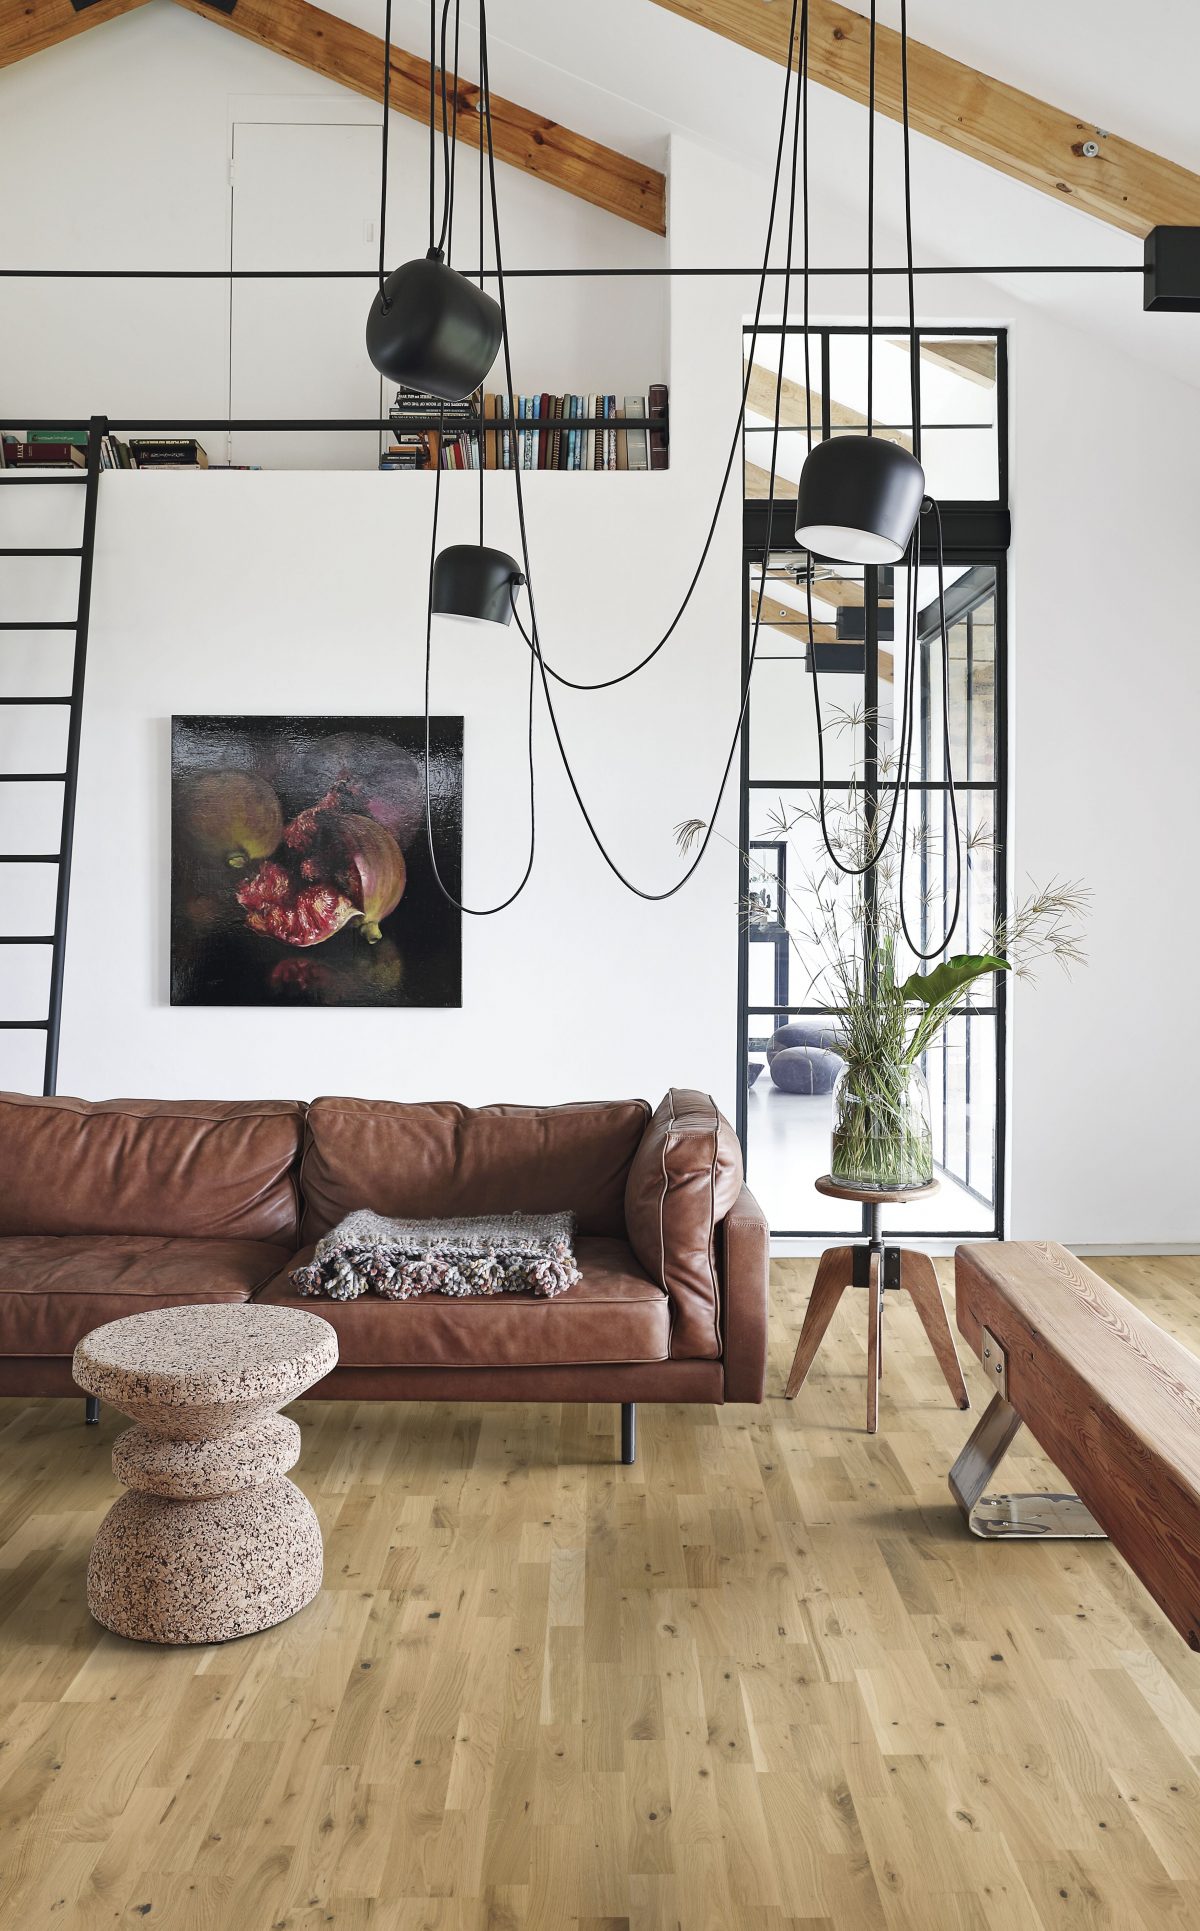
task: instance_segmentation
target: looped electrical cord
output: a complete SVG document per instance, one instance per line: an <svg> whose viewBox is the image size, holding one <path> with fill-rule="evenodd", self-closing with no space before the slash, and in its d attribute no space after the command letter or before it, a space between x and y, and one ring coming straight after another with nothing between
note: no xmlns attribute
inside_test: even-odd
<svg viewBox="0 0 1200 1931"><path fill-rule="evenodd" d="M389 312L390 305L385 292L386 270L386 234L388 183L388 156L390 105L392 0L386 0L385 7L383 103L381 131L381 182L379 228L378 273L380 303L383 313Z"/></svg>
<svg viewBox="0 0 1200 1931"><path fill-rule="evenodd" d="M675 883L659 892L646 891L634 883L609 853L588 810L570 762L551 693L548 669L541 652L528 544L528 537L520 469L514 471L521 546L529 599L532 659L539 668L548 715L563 768L590 836L605 864L630 892L648 902L661 902L676 895L696 872L712 839L747 713L759 635L763 597L769 558L769 543L764 547L759 596L742 696L735 727L716 799L695 857ZM506 377L512 390L511 361L501 243L496 202L486 41L484 31L482 63L484 102L492 180L493 225ZM798 142L799 89L794 133L783 306L786 314L791 281ZM786 133L792 59L795 50L799 0L792 1L779 150L780 162ZM773 512L782 404L782 386L777 384L768 493L768 516ZM777 172L767 244L769 250L777 197ZM806 44L801 34L801 61L806 57ZM485 17L485 0L480 0L481 22Z"/></svg>
<svg viewBox="0 0 1200 1931"><path fill-rule="evenodd" d="M905 610L904 688L905 700L901 715L901 737L897 763L897 776L886 827L881 837L875 837L872 825L873 851L863 865L846 864L836 851L828 828L826 798L827 787L822 715L812 601L812 558L808 559L806 570L806 601L810 659L809 668L812 683L818 760L818 814L821 833L828 857L838 872L847 877L860 878L873 871L892 834L903 784L911 731L911 699L917 618L917 569L919 557L919 530L915 527L906 557L909 579L909 590Z"/></svg>
<svg viewBox="0 0 1200 1931"><path fill-rule="evenodd" d="M934 498L927 498L921 514L931 511L936 523L937 566L942 668L942 723L944 772L954 838L955 862L955 886L953 911L941 941L931 949L923 949L910 932L905 905L904 886L908 844L908 812L910 777L908 767L905 775L898 885L898 898L902 931L910 950L923 962L939 957L946 949L957 927L961 906L964 867L953 769L950 727L950 654L945 602L943 529L940 507ZM910 725L907 765L911 766L912 734ZM906 704L911 713L912 697L910 677Z"/></svg>
<svg viewBox="0 0 1200 1931"><path fill-rule="evenodd" d="M659 655L674 634L688 608L707 563L741 444L756 349L759 341L785 144L791 75L791 56L797 45L797 19L799 15L800 65L806 68L809 0L803 0L802 9L793 3L781 118L774 167L767 231L745 361L743 387L732 439L715 505L696 567L672 620L656 644L644 656L626 670L610 678L594 681L572 680L545 662L545 675L566 688L582 691L599 691L613 688L636 676ZM789 222L785 283L790 279L792 230ZM793 150L791 193L794 208L796 183L796 162ZM518 625L530 650L534 642L523 625ZM803 258L808 261L807 215ZM807 150L807 107L805 103L805 146ZM508 378L512 413L511 374ZM786 297L782 313L787 314Z"/></svg>
<svg viewBox="0 0 1200 1931"><path fill-rule="evenodd" d="M529 784L529 811L530 825L528 858L520 880L513 890L498 904L484 908L469 906L449 889L441 874L433 835L430 778L430 708L432 659L433 569L437 553L441 480L440 452L435 477L431 540L430 573L426 620L424 683L424 767L426 840L436 885L443 898L460 912L473 917L488 917L507 909L525 888L532 873L536 848L536 816L534 738L534 705L535 671L534 657L530 657L527 717L527 757Z"/></svg>
<svg viewBox="0 0 1200 1931"><path fill-rule="evenodd" d="M513 470L522 556L530 605L530 709L529 714L530 856L519 886L500 904L489 908L460 908L485 917L508 907L527 883L532 870L536 835L532 702L532 684L535 668L540 674L547 710L564 771L592 840L610 870L633 894L653 903L675 896L695 873L711 841L747 713L763 603L760 596L738 718L714 807L696 857L676 883L661 892L646 892L631 881L608 852L589 813L572 768L553 703L548 670L541 652L531 575L527 527L520 468ZM481 84L506 382L511 396L513 388L511 354L496 188L486 21L486 0L480 0ZM435 880L444 897L459 905L442 880L434 848L428 792L429 740L429 691L432 639L432 562L436 554L440 475L436 478L429 598L426 621L426 831ZM786 129L799 0L793 0L776 173L767 238L768 257L773 228ZM777 387L768 503L773 510L783 391ZM789 218L784 302L786 307L792 268L793 218ZM797 128L794 135L790 217L794 217ZM765 585L770 545L764 551L760 583ZM510 585L510 600L515 601L515 582ZM758 295L760 309L765 271Z"/></svg>

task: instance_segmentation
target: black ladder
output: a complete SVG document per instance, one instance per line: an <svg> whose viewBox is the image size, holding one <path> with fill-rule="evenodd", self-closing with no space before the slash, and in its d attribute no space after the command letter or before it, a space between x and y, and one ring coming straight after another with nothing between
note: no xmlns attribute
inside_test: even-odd
<svg viewBox="0 0 1200 1931"><path fill-rule="evenodd" d="M0 620L0 632L74 632L75 642L70 694L64 695L0 697L0 708L33 705L70 707L64 770L0 773L0 783L61 782L63 791L59 849L52 853L0 852L0 863L52 864L58 869L53 932L0 935L0 946L49 945L52 949L47 1018L0 1021L0 1031L43 1031L46 1036L43 1089L46 1096L56 1092L71 868L74 836L79 755L102 446L108 431L107 417L92 416L89 423L85 468L67 473L25 475L7 470L0 486L0 506L6 491L25 484L42 489L58 483L84 489L82 530L79 546L56 548L0 547L0 558L47 557L76 558L79 564L78 590L75 619L68 621Z"/></svg>

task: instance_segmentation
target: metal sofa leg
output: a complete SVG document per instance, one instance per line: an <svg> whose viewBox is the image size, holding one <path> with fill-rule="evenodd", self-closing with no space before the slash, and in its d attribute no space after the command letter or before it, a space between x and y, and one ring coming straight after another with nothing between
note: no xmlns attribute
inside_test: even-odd
<svg viewBox="0 0 1200 1931"><path fill-rule="evenodd" d="M636 1458L636 1403L621 1403L621 1460L623 1465L632 1465Z"/></svg>
<svg viewBox="0 0 1200 1931"><path fill-rule="evenodd" d="M85 1424L91 1426L98 1425L100 1417L100 1401L98 1397L88 1395L85 1399Z"/></svg>

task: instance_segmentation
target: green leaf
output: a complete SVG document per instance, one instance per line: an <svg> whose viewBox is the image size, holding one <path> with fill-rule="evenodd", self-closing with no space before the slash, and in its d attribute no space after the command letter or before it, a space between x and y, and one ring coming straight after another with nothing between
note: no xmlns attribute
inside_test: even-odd
<svg viewBox="0 0 1200 1931"><path fill-rule="evenodd" d="M928 1008L945 1003L961 994L975 980L990 973L1010 970L1008 960L992 955L955 955L928 973L913 973L900 988L901 996L907 1001L917 1001Z"/></svg>

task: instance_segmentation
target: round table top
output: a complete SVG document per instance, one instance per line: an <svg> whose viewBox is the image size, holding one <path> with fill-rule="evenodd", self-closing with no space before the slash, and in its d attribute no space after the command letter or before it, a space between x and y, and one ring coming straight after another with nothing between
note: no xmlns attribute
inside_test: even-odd
<svg viewBox="0 0 1200 1931"><path fill-rule="evenodd" d="M929 1197L939 1191L939 1182L935 1179L924 1185L904 1189L878 1190L848 1186L836 1181L831 1175L825 1174L815 1181L816 1190L823 1195L870 1205L894 1203L899 1204Z"/></svg>
<svg viewBox="0 0 1200 1931"><path fill-rule="evenodd" d="M338 1360L337 1336L332 1324L309 1312L267 1305L230 1303L189 1305L152 1310L105 1323L81 1339L74 1352L73 1375L78 1385L130 1414L151 1408L234 1405L283 1405L331 1370Z"/></svg>

